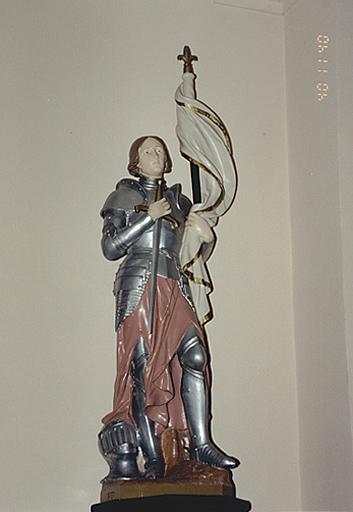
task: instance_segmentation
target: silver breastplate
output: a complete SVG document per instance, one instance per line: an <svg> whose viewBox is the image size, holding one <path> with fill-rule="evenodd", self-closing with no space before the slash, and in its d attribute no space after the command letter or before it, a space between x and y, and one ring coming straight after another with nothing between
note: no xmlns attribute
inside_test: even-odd
<svg viewBox="0 0 353 512"><path fill-rule="evenodd" d="M158 262L157 274L164 277L169 277L174 279L178 279L180 268L179 255L184 227L184 221L176 228L168 221L161 219ZM145 232L128 250L126 261L123 265L127 264L130 265L137 259L144 259L148 265L149 271L151 268L155 225L145 231Z"/></svg>

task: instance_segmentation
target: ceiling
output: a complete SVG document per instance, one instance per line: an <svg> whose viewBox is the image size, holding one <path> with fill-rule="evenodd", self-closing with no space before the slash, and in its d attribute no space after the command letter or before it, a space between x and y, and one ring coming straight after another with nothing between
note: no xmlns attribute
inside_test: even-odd
<svg viewBox="0 0 353 512"><path fill-rule="evenodd" d="M231 6L245 9L250 10L263 12L276 15L283 15L299 0L214 0L214 4L219 4Z"/></svg>

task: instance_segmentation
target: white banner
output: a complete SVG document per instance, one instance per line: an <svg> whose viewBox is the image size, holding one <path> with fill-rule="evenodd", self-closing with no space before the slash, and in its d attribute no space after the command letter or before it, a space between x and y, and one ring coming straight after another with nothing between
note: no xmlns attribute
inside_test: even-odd
<svg viewBox="0 0 353 512"><path fill-rule="evenodd" d="M183 156L198 166L200 171L201 197L201 203L194 204L191 210L204 218L212 229L217 224L218 218L228 210L235 197L237 186L237 174L232 152L231 142L227 131L221 119L208 106L196 99L194 85L195 75L191 73L183 73L183 83L178 87L175 96L177 107L177 124L176 131L180 145L180 150ZM186 227L180 256L183 269L189 279L194 302L199 319L202 324L206 323L211 317L211 309L207 296L213 288L205 264L212 250L213 243L209 244L202 243L191 228Z"/></svg>

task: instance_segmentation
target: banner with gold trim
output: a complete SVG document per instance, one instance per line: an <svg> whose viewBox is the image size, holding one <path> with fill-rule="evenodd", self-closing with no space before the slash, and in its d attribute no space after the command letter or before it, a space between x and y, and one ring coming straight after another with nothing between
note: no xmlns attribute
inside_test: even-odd
<svg viewBox="0 0 353 512"><path fill-rule="evenodd" d="M201 202L193 205L191 211L201 216L207 221L211 228L215 227L220 216L224 215L231 205L235 197L237 189L237 173L232 151L231 141L227 130L219 116L205 104L196 98L194 82L196 77L194 73L184 72L182 82L175 94L177 117L176 131L182 156L199 167L200 172ZM186 228L184 234L180 257L183 270L189 278L194 303L200 322L204 325L212 316L212 310L207 296L212 290L212 285L206 266L206 262L213 249L214 242L207 244L201 242L199 238L191 228Z"/></svg>

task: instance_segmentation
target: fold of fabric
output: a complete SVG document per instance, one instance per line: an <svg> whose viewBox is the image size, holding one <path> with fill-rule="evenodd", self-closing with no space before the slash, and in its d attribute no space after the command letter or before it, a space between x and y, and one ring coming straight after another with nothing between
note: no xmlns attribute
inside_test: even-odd
<svg viewBox="0 0 353 512"><path fill-rule="evenodd" d="M191 306L181 293L178 282L171 279L158 276L155 303L155 322L152 336L148 336L149 283L146 288L139 304L135 310L123 323L117 333L117 368L113 401L113 410L102 419L103 424L107 424L114 420L122 420L136 426L132 413L132 385L131 368L134 349L137 341L142 335L149 354L145 374L145 408L147 416L156 423L156 433L160 434L165 428L170 427L180 430L187 428L183 405L180 393L182 370L179 363L177 352L181 340L190 326L194 324L199 333L200 339L204 342L203 334L197 320L196 314Z"/></svg>

